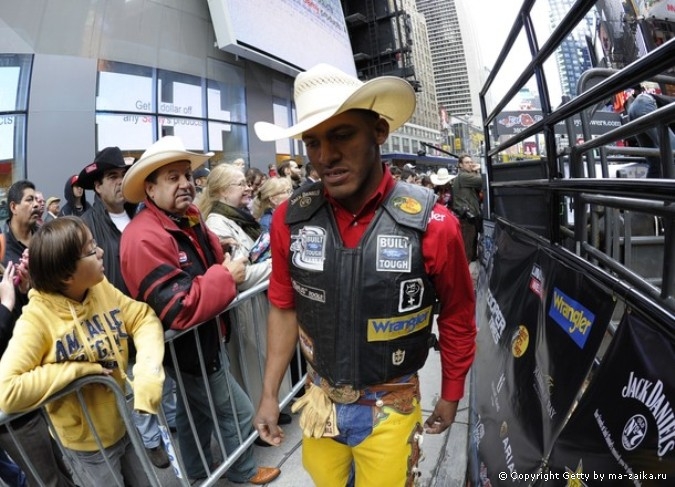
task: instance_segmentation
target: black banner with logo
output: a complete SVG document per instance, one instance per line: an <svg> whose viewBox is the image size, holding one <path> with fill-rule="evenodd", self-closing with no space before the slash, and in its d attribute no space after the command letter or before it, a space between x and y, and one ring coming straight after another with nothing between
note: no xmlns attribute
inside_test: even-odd
<svg viewBox="0 0 675 487"><path fill-rule="evenodd" d="M552 474L557 474L562 486L572 471L589 486L601 481L616 485L655 486L675 485L675 374L672 369L675 362L675 336L673 330L654 322L635 310L625 314L614 338L599 367L594 373L588 388L555 445L549 462Z"/></svg>
<svg viewBox="0 0 675 487"><path fill-rule="evenodd" d="M479 324L478 352L474 366L474 405L471 442L472 448L472 472L476 485L529 485L533 475L540 471L557 431L571 408L589 370L607 328L614 305L610 295L581 272L564 263L533 240L498 224L489 242L490 255L483 262L488 286L479 286L477 319Z"/></svg>

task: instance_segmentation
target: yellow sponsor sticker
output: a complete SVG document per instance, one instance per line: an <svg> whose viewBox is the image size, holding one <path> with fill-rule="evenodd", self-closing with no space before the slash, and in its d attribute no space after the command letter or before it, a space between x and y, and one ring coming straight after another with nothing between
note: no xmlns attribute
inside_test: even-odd
<svg viewBox="0 0 675 487"><path fill-rule="evenodd" d="M421 203L417 200L411 197L398 197L393 200L393 205L397 208L406 213L411 214L417 214L422 211L422 207Z"/></svg>
<svg viewBox="0 0 675 487"><path fill-rule="evenodd" d="M431 324L432 312L432 307L430 306L417 312L391 318L374 318L368 320L368 342L387 341L409 335L423 329Z"/></svg>
<svg viewBox="0 0 675 487"><path fill-rule="evenodd" d="M518 358L522 356L526 351L528 347L529 343L529 333L527 329L524 325L519 325L518 330L514 334L512 340L512 353L514 357Z"/></svg>

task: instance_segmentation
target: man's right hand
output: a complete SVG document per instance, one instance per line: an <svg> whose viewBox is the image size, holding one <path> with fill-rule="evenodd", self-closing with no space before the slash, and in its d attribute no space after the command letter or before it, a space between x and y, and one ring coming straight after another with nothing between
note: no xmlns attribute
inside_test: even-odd
<svg viewBox="0 0 675 487"><path fill-rule="evenodd" d="M245 280L246 274L246 266L249 260L245 257L240 257L236 259L232 259L229 254L225 254L225 257L223 262L223 266L227 268L230 273L235 281L236 284L241 284Z"/></svg>
<svg viewBox="0 0 675 487"><path fill-rule="evenodd" d="M261 439L274 446L279 446L282 442L284 438L284 432L278 425L278 420L280 411L277 400L266 400L263 398L254 419L254 425Z"/></svg>

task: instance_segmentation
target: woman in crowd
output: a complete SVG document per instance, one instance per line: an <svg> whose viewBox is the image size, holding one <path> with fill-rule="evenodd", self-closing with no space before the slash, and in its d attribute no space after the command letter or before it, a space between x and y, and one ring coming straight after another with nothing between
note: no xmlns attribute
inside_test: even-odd
<svg viewBox="0 0 675 487"><path fill-rule="evenodd" d="M228 164L221 164L212 169L200 200L198 206L204 217L207 225L221 240L224 245L230 245L232 257L248 256L262 233L260 225L247 209L252 197L252 191L241 168ZM239 290L244 290L267 279L271 271L271 261L265 261L247 265L246 280L239 286Z"/></svg>
<svg viewBox="0 0 675 487"><path fill-rule="evenodd" d="M287 178L271 178L264 182L254 200L253 209L253 215L259 222L263 232L269 232L273 212L282 202L289 198L292 193L292 185Z"/></svg>

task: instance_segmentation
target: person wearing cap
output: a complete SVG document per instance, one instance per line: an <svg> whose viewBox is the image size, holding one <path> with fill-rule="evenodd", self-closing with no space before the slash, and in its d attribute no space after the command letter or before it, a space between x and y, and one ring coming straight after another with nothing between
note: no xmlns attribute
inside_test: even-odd
<svg viewBox="0 0 675 487"><path fill-rule="evenodd" d="M479 195L483 185L479 164L474 163L470 155L463 154L458 157L458 173L452 183L452 210L460 221L467 263L475 262L477 254L477 239L478 227L481 221L481 212Z"/></svg>
<svg viewBox="0 0 675 487"><path fill-rule="evenodd" d="M210 169L206 166L202 166L193 172L193 179L195 187L197 193L201 193L206 184L206 181L210 173Z"/></svg>
<svg viewBox="0 0 675 487"><path fill-rule="evenodd" d="M120 243L122 232L130 222L136 211L136 205L127 204L122 193L122 180L129 167L119 147L106 147L96 154L94 161L82 169L78 176L78 185L87 190L93 190L95 194L92 207L83 214L82 218L90 229L95 240L104 251L104 267L106 276L111 283L125 294L129 294L121 272L120 263Z"/></svg>
<svg viewBox="0 0 675 487"><path fill-rule="evenodd" d="M253 126L261 141L273 141L291 137L303 139L309 159L322 181L297 192L274 212L271 229L272 269L269 287L268 348L262 399L254 421L261 438L277 446L284 438L278 425L279 385L298 341L308 363L308 382L304 395L293 405L293 410L303 409L299 422L303 431L303 464L317 486L346 486L353 465L356 485L412 485L417 478L421 438L425 430L433 434L443 433L453 422L475 352L475 299L457 220L443 206L436 204L433 192L418 185L396 182L380 156L380 148L390 133L404 124L415 110L415 92L407 81L389 75L363 82L331 66L322 63L297 76L293 94L299 123L287 128L260 121ZM421 414L418 373L435 341L431 332L436 301L441 303L437 321L442 369L441 395L426 423Z"/></svg>
<svg viewBox="0 0 675 487"><path fill-rule="evenodd" d="M47 212L44 217L44 223L52 220L58 217L60 209L60 198L53 196L47 199L46 206Z"/></svg>
<svg viewBox="0 0 675 487"><path fill-rule="evenodd" d="M86 201L86 194L83 187L78 182L78 175L71 175L66 181L64 189L64 196L66 203L61 208L58 216L63 216L72 215L81 217L85 211L91 208L91 204Z"/></svg>
<svg viewBox="0 0 675 487"><path fill-rule="evenodd" d="M195 189L192 180L192 171L206 162L214 153L199 154L186 150L181 139L175 136L165 136L149 147L125 175L121 190L127 200L136 203L144 202L146 208L138 214L123 233L121 245L122 271L132 296L149 304L161 319L165 330L182 331L203 323L196 332L183 335L174 341L177 360L175 364L168 348L165 354L165 366L169 375L175 379L181 374L191 416L198 431L199 442L204 455L204 462L191 430L188 413L180 393L178 397L176 424L181 456L190 479L206 478L213 464L210 444L213 433L213 423L207 398L210 390L221 436L228 454L239 448L238 429L244 438L254 432L251 422L254 411L249 398L232 377L226 355L222 357L216 316L225 310L238 293L236 287L246 276L246 257L235 259L224 253L217 236L207 228L197 207L193 204ZM281 471L277 468L256 466L252 450L248 448L224 474L233 482L264 484L276 478ZM230 401L235 402L236 421ZM202 376L202 366L207 374Z"/></svg>

